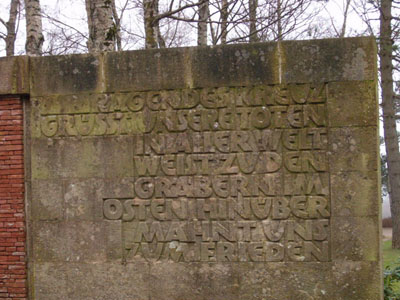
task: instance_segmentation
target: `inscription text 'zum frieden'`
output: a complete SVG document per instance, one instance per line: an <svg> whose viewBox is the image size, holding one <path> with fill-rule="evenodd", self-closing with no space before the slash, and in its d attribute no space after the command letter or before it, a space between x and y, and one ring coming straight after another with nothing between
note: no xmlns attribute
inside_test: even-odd
<svg viewBox="0 0 400 300"><path fill-rule="evenodd" d="M217 88L103 95L89 98L85 109L71 113L41 115L41 133L47 137L66 136L116 135L131 134L134 138L134 188L131 198L103 198L103 215L106 220L122 220L122 238L125 259L129 261L138 256L153 260L167 259L179 262L235 262L329 261L329 235L330 203L327 152L328 133L326 127L326 89L324 85L314 86L313 85L263 86L240 88Z"/></svg>

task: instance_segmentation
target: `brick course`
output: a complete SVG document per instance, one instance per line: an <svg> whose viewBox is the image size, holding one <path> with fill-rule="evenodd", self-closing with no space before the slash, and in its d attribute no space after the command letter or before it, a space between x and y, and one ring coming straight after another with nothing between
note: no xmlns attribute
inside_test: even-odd
<svg viewBox="0 0 400 300"><path fill-rule="evenodd" d="M27 299L27 294L26 247L25 213L24 208L24 169L23 146L23 113L22 100L18 97L4 97L0 99L0 299L18 300Z"/></svg>

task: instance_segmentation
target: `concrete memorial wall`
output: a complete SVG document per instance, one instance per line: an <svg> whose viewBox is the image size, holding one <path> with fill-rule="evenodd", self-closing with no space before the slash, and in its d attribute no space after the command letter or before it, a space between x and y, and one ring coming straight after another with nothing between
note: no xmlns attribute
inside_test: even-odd
<svg viewBox="0 0 400 300"><path fill-rule="evenodd" d="M28 289L31 299L232 300L315 300L324 299L347 300L382 300L380 229L380 214L376 48L373 38L344 39L234 45L210 48L184 48L85 55L5 59L0 61L0 66L8 64L12 78L0 87L4 94L29 94L29 101L25 101L25 146L26 208L28 247Z"/></svg>

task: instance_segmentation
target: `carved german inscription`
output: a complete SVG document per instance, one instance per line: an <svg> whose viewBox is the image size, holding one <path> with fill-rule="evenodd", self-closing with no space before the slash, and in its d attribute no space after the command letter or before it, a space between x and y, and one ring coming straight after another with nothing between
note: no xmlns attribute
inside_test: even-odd
<svg viewBox="0 0 400 300"><path fill-rule="evenodd" d="M309 41L290 41L132 51L50 57L26 57L1 60L4 72L14 74L0 86L0 92L29 94L24 101L25 201L29 287L29 299L57 299L96 300L100 299L171 300L378 300L382 299L381 236L378 113L375 39L359 38Z"/></svg>
<svg viewBox="0 0 400 300"><path fill-rule="evenodd" d="M295 85L285 86L168 91L108 96L98 101L97 106L90 102L91 111L42 116L42 133L48 136L65 135L134 134L134 187L131 198L103 198L104 219L123 221L122 229L124 256L127 262L137 256L158 260L165 259L182 262L248 261L259 262L301 261L330 261L329 245L330 235L330 203L327 152L328 133L326 127L325 86Z"/></svg>
<svg viewBox="0 0 400 300"><path fill-rule="evenodd" d="M282 133L258 132L263 129L310 128L325 126L325 86L293 85L291 86L263 86L236 88L221 88L193 89L170 91L88 95L86 102L72 96L63 96L63 99L47 99L41 108L40 124L42 136L50 137L121 135L143 133L150 134L141 140L147 140L146 151L150 146L156 154L164 154L168 151L191 153L206 152L250 152L263 147L273 148ZM309 130L298 132L289 132L284 134L294 135L285 142L310 149L312 143L318 143L321 131ZM166 134L165 141L158 145L159 149L154 149L152 139L160 133ZM180 138L179 143L168 143L169 139ZM59 104L64 101L72 104L66 108ZM232 135L222 131L236 131ZM186 133L182 135L175 135L171 133ZM188 135L192 143L185 140ZM247 134L240 131L253 131ZM231 142L225 145L225 141Z"/></svg>
<svg viewBox="0 0 400 300"><path fill-rule="evenodd" d="M128 261L138 256L158 260L165 259L180 262L233 262L330 261L330 196L327 155L328 133L326 126L326 89L324 84L316 86L304 84L284 86L263 86L236 88L217 88L97 95L62 110L56 101L47 101L41 109L40 124L42 135L49 138L112 135L132 135L134 139L133 163L135 179L131 198L104 198L102 210L105 220L121 220L124 259Z"/></svg>

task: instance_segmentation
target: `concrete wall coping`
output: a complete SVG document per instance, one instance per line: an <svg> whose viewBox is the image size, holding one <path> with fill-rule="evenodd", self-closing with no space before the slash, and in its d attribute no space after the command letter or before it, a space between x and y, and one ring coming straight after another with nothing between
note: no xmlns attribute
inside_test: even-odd
<svg viewBox="0 0 400 300"><path fill-rule="evenodd" d="M376 57L377 49L374 37L358 37L352 38L272 42L248 44L239 44L209 47L191 47L102 53L97 55L87 54L35 57L20 56L0 58L0 95L19 94L28 94L32 96L59 95L82 93L105 93L170 89L198 88L226 86L240 86L264 84L316 83L338 81L352 81L375 80L376 68Z"/></svg>

